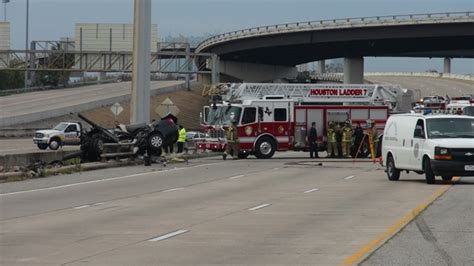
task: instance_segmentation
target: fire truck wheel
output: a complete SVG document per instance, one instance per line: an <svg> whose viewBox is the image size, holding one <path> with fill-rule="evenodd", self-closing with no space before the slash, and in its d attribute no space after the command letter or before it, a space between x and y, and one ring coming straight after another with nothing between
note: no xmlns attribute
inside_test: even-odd
<svg viewBox="0 0 474 266"><path fill-rule="evenodd" d="M249 153L239 152L238 157L240 159L245 159L249 157L247 156L251 155Z"/></svg>
<svg viewBox="0 0 474 266"><path fill-rule="evenodd" d="M267 137L261 137L257 142L255 148L255 156L260 159L267 159L271 158L274 154L276 149L276 145L274 141L271 138Z"/></svg>

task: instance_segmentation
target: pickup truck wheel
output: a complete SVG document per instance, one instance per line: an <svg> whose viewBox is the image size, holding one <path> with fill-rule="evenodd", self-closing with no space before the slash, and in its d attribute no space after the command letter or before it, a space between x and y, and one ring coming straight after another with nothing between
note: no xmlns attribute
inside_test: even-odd
<svg viewBox="0 0 474 266"><path fill-rule="evenodd" d="M153 133L148 137L147 144L147 149L153 154L154 154L158 153L161 149L164 143L164 141L163 136L159 133Z"/></svg>
<svg viewBox="0 0 474 266"><path fill-rule="evenodd" d="M97 161L101 159L101 155L104 149L104 141L100 136L94 135L90 140L90 142L88 148L88 160L91 162Z"/></svg>
<svg viewBox="0 0 474 266"><path fill-rule="evenodd" d="M395 167L395 163L392 155L389 155L387 159L387 163L386 168L387 176L390 181L398 181L400 176L400 170Z"/></svg>
<svg viewBox="0 0 474 266"><path fill-rule="evenodd" d="M41 144L37 144L38 148L42 150L46 150L48 148L48 144L40 143Z"/></svg>
<svg viewBox="0 0 474 266"><path fill-rule="evenodd" d="M54 138L50 141L49 146L49 148L52 150L56 150L60 147L61 143L61 141L59 139L55 138Z"/></svg>
<svg viewBox="0 0 474 266"><path fill-rule="evenodd" d="M430 158L425 158L423 162L424 169L426 182L428 184L434 184L435 182L435 176L433 172L431 167L431 163L429 159Z"/></svg>
<svg viewBox="0 0 474 266"><path fill-rule="evenodd" d="M442 176L442 179L445 181L451 181L453 178L453 176Z"/></svg>

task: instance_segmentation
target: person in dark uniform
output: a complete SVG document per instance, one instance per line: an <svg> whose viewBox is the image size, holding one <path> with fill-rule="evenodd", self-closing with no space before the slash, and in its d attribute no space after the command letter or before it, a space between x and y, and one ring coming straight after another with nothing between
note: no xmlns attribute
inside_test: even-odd
<svg viewBox="0 0 474 266"><path fill-rule="evenodd" d="M340 123L338 122L337 121L335 128L336 134L337 148L338 152L338 156L335 156L341 158L342 156L342 128Z"/></svg>
<svg viewBox="0 0 474 266"><path fill-rule="evenodd" d="M312 121L312 125L309 131L308 137L310 156L310 158L319 158L318 153L317 140L317 136L316 123Z"/></svg>
<svg viewBox="0 0 474 266"><path fill-rule="evenodd" d="M354 157L359 154L360 154L360 151L358 150L362 141L364 137L364 132L362 127L361 126L360 121L355 128L354 133L354 144L352 148L352 152L351 153L353 157Z"/></svg>

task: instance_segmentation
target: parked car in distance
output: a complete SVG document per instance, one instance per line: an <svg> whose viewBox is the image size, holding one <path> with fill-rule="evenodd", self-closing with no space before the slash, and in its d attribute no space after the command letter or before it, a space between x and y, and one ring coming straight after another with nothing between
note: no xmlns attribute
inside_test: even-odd
<svg viewBox="0 0 474 266"><path fill-rule="evenodd" d="M186 134L186 141L193 141L197 139L202 139L211 137L208 134L202 132L192 131L188 131Z"/></svg>
<svg viewBox="0 0 474 266"><path fill-rule="evenodd" d="M82 126L80 122L62 122L51 129L41 130L37 130L33 138L33 142L37 145L39 149L44 150L48 148L48 147L52 150L56 150L60 147L64 145L79 145L81 140L80 139L82 130Z"/></svg>
<svg viewBox="0 0 474 266"><path fill-rule="evenodd" d="M425 179L428 184L433 184L435 181L435 176L441 176L443 180L447 181L452 180L453 176L474 176L474 117L459 115L446 115L440 114L434 115L408 114L390 115L385 128L382 146L383 163L386 167L387 178L392 181L398 181L401 171L413 171L419 174L425 174Z"/></svg>

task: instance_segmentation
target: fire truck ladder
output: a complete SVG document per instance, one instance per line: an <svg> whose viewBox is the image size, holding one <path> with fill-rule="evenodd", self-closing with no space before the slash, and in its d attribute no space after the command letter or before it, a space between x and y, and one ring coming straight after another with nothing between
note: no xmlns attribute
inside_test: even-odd
<svg viewBox="0 0 474 266"><path fill-rule="evenodd" d="M242 101L250 99L263 99L270 96L279 96L286 99L292 99L300 103L322 102L333 103L356 104L379 105L389 105L390 109L396 109L398 103L399 103L404 92L398 85L394 85L386 84L382 85L344 84L291 84L236 83L232 84L227 84L228 88L223 96L223 100L231 102ZM362 90L366 93L359 95L345 96L342 92L348 90ZM332 90L336 96L328 96L313 93L319 90Z"/></svg>

